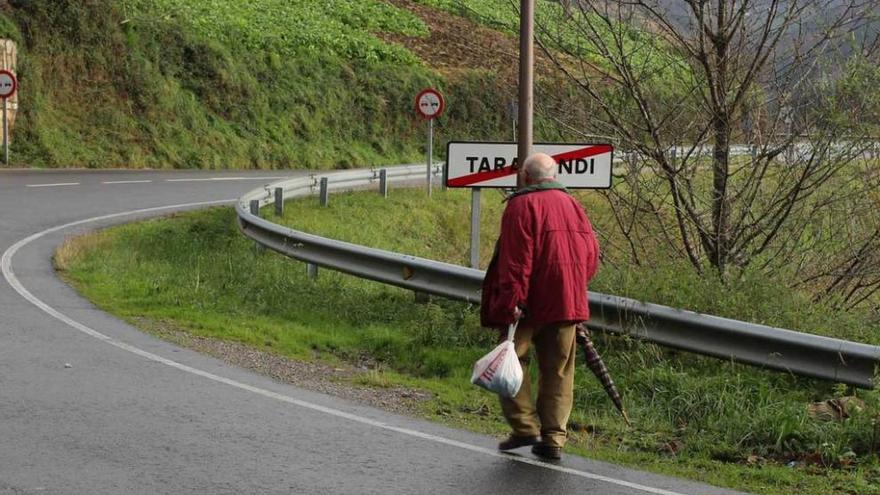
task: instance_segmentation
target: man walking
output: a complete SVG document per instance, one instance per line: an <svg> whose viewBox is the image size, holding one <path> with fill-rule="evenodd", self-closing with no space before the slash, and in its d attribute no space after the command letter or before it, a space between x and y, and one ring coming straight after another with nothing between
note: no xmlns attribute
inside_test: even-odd
<svg viewBox="0 0 880 495"><path fill-rule="evenodd" d="M589 221L580 204L556 180L557 162L547 154L535 154L527 158L519 170L522 187L510 196L502 218L501 231L494 256L487 271L482 290L481 321L483 326L504 329L502 338L506 337L506 326L521 319L514 341L516 351L524 370L523 384L515 397L501 399L503 413L512 430L510 437L498 446L503 451L531 445L533 454L552 460L560 459L567 436L566 426L572 408L575 355L575 324L588 320L587 286L597 268L599 248ZM535 347L539 370L537 404L532 404L528 352L532 342Z"/></svg>

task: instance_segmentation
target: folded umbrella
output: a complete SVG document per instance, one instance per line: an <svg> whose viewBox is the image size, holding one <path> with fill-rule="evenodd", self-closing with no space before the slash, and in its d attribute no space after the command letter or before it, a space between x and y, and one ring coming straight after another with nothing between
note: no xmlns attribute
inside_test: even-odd
<svg viewBox="0 0 880 495"><path fill-rule="evenodd" d="M622 414L627 425L632 426L627 414L623 406L621 396L609 374L608 370L594 346L590 337L589 330L582 324L576 325L576 342L584 351L587 366L599 380L607 393L616 407Z"/></svg>

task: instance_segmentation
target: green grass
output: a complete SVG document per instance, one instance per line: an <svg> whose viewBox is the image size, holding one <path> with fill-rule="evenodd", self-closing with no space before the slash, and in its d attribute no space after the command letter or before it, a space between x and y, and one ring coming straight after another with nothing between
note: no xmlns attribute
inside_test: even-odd
<svg viewBox="0 0 880 495"><path fill-rule="evenodd" d="M436 397L421 407L424 417L494 435L505 431L495 397L468 384L471 363L493 345L493 333L480 328L475 307L439 299L417 305L409 292L321 269L317 282L308 281L305 265L255 248L235 230L232 210L215 209L119 227L69 242L55 256L61 273L97 305L132 322L144 318L173 325L194 334L236 341L298 359L355 361L367 354L376 364L374 371L353 380L360 386L386 387L399 385L430 390ZM670 351L624 339L597 336L597 345L621 390L636 426L627 430L596 380L579 366L569 452L759 493L880 493L880 464L876 455L878 394ZM273 219L312 232L401 252L461 263L467 258L468 194L451 190L425 202L423 191L393 190L388 200L366 193L333 195L330 208L320 208L314 198L287 204L285 219ZM592 288L662 303L829 334L877 331L857 315L824 314L822 308L806 307L798 296L752 274L728 287L690 277L670 261L646 268L620 267L606 263ZM867 405L843 423L811 420L806 408L810 402L856 393ZM500 196L488 190L483 196L482 258L491 251L501 207ZM608 213L593 194L582 197L597 226Z"/></svg>
<svg viewBox="0 0 880 495"><path fill-rule="evenodd" d="M329 51L348 59L379 60L414 64L419 62L414 55L400 46L385 43L373 35L378 32L397 33L413 36L427 36L427 29L421 21L410 13L378 0L362 0L355 2L340 0L301 0L294 2L283 0L257 0L246 2L231 2L227 0L128 0L122 3L135 22L169 22L186 26L204 38L251 52L269 49L289 56L305 53L316 54Z"/></svg>
<svg viewBox="0 0 880 495"><path fill-rule="evenodd" d="M19 57L21 107L12 136L12 166L242 169L246 168L333 168L409 162L423 157L424 122L415 116L413 98L423 87L436 86L446 93L449 111L436 124L437 139L492 139L506 133L501 100L506 90L494 74L481 70L465 71L452 81L439 76L402 46L381 41L378 32L424 35L425 26L409 13L377 0L358 2L328 1L290 2L278 0L231 1L131 0L121 3L104 0L14 0L0 10L0 31L22 41Z"/></svg>

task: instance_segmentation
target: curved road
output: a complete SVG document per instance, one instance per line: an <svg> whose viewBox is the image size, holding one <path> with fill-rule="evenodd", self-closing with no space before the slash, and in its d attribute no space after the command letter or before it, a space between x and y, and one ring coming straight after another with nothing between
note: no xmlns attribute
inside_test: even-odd
<svg viewBox="0 0 880 495"><path fill-rule="evenodd" d="M496 439L396 415L289 386L153 338L94 308L55 276L50 255L66 236L116 223L233 199L285 172L30 171L0 171L0 249L5 280L0 289L0 494L287 494L298 493L367 494L571 493L610 494L723 494L732 492L568 456L558 465L541 463L523 449L522 457L496 453Z"/></svg>

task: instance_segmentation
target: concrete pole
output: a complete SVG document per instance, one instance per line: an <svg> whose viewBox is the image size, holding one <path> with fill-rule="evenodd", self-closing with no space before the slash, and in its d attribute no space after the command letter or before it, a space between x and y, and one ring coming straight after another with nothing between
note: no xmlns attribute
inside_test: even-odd
<svg viewBox="0 0 880 495"><path fill-rule="evenodd" d="M387 171L386 169L381 169L379 172L379 191L383 198L387 198L388 194Z"/></svg>
<svg viewBox="0 0 880 495"><path fill-rule="evenodd" d="M277 186L274 190L274 204L275 212L276 216L281 217L283 216L284 203L283 192L283 188Z"/></svg>
<svg viewBox="0 0 880 495"><path fill-rule="evenodd" d="M521 0L520 39L519 105L518 152L518 163L520 166L531 153L533 138L533 92L534 70L534 0ZM517 176L517 188L523 187L518 176Z"/></svg>
<svg viewBox="0 0 880 495"><path fill-rule="evenodd" d="M327 177L322 177L320 180L320 187L319 191L320 205L324 207L328 206L329 202L329 181Z"/></svg>

